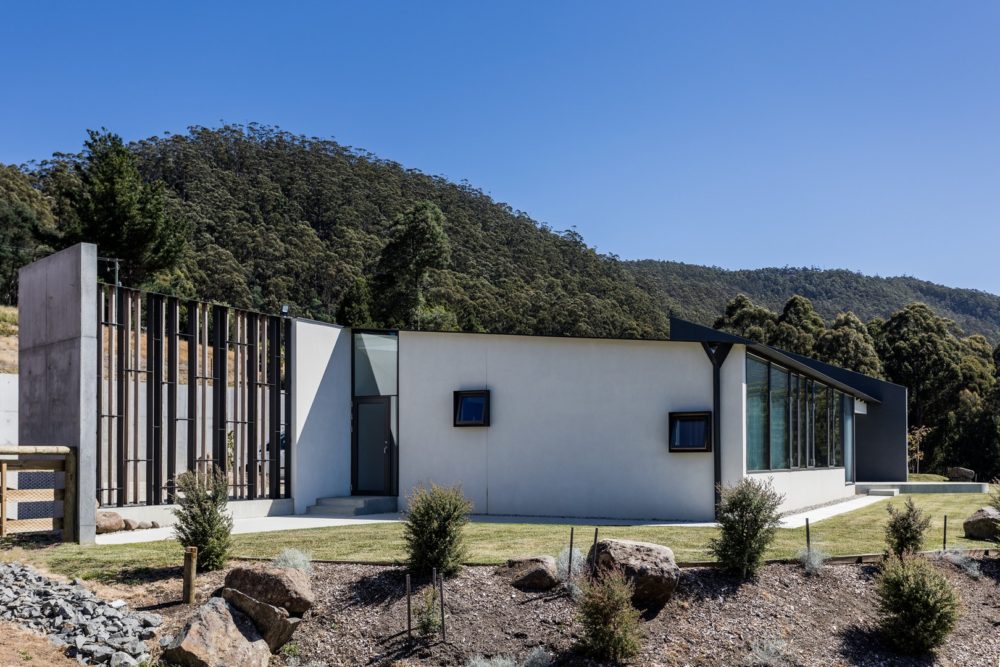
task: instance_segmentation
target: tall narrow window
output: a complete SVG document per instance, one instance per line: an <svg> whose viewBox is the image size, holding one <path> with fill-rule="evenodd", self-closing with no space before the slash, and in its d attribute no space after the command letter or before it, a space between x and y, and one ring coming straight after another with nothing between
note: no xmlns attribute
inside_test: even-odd
<svg viewBox="0 0 1000 667"><path fill-rule="evenodd" d="M747 431L747 469L751 471L767 469L769 464L768 397L768 364L748 355L746 367L747 383L747 394L746 403L747 415L746 419Z"/></svg>
<svg viewBox="0 0 1000 667"><path fill-rule="evenodd" d="M854 397L844 395L843 400L843 429L845 478L847 482L854 482Z"/></svg>
<svg viewBox="0 0 1000 667"><path fill-rule="evenodd" d="M799 432L798 423L798 405L799 375L792 374L790 377L789 394L789 426L790 454L789 467L794 468L799 467L799 461L798 438Z"/></svg>
<svg viewBox="0 0 1000 667"><path fill-rule="evenodd" d="M769 416L770 438L770 469L784 469L789 467L789 438L787 412L788 406L788 372L772 365L770 369L770 407Z"/></svg>
<svg viewBox="0 0 1000 667"><path fill-rule="evenodd" d="M806 390L803 398L804 402L804 421L803 426L805 434L806 465L811 468L816 466L815 427L815 411L816 403L815 398L816 384L810 379L806 384Z"/></svg>
<svg viewBox="0 0 1000 667"><path fill-rule="evenodd" d="M815 429L816 467L828 467L830 463L829 454L830 450L829 429L829 407L828 388L817 383L815 394Z"/></svg>
<svg viewBox="0 0 1000 667"><path fill-rule="evenodd" d="M840 467L844 465L843 454L842 424L843 412L843 395L838 391L830 390L833 397L831 408L831 423L830 427L831 437L831 466Z"/></svg>

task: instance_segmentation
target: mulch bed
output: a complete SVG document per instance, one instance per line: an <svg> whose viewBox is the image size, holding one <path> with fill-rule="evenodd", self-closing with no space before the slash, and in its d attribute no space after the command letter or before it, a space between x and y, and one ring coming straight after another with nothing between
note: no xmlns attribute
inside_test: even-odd
<svg viewBox="0 0 1000 667"><path fill-rule="evenodd" d="M806 576L798 565L766 565L756 581L742 584L713 568L684 569L679 590L665 608L645 623L644 653L633 662L637 665L753 665L753 655L779 654L787 665L938 665L995 667L1000 659L1000 559L981 559L982 577L977 581L946 561L935 563L962 595L962 615L956 630L935 656L904 658L882 644L875 630L873 582L877 569L872 565L830 565L819 576ZM463 665L472 655L525 657L537 645L554 654L558 665L592 665L572 650L579 631L572 601L563 595L532 594L515 590L491 567L469 567L445 584L448 640L406 640L405 571L396 567L317 564L313 582L318 601L294 637L302 661L315 660L331 665ZM420 598L421 586L415 583L414 607Z"/></svg>

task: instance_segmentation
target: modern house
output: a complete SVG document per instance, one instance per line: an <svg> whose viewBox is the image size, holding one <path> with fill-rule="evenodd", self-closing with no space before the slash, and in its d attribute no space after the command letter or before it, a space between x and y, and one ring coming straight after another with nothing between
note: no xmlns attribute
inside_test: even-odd
<svg viewBox="0 0 1000 667"><path fill-rule="evenodd" d="M856 481L906 481L906 389L685 321L671 321L671 340L623 340L467 333L353 329L297 318L268 315L97 284L96 247L83 244L41 260L21 271L20 437L22 444L64 443L79 448L80 536L85 542L92 500L138 516L153 516L171 501L173 475L212 464L225 469L231 481L231 506L236 514L329 513L396 508L418 484L460 485L480 514L712 521L718 487L748 476L768 478L785 497L785 511L831 502L854 494ZM55 401L61 406L57 414L45 409Z"/></svg>

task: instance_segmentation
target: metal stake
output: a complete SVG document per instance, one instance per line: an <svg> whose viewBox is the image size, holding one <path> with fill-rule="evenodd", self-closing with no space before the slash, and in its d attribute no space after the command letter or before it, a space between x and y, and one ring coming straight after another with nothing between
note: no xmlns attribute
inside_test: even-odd
<svg viewBox="0 0 1000 667"><path fill-rule="evenodd" d="M443 585L444 577L442 573L438 580L439 591L440 613L441 623L442 639L443 643L447 641L446 635L445 618L445 611L444 590Z"/></svg>
<svg viewBox="0 0 1000 667"><path fill-rule="evenodd" d="M946 514L944 517L943 547L943 551L947 551L947 532L948 518Z"/></svg>
<svg viewBox="0 0 1000 667"><path fill-rule="evenodd" d="M807 517L805 520L806 535L807 547L807 553L811 553L811 544L810 527L809 520Z"/></svg>
<svg viewBox="0 0 1000 667"><path fill-rule="evenodd" d="M596 558L597 556L596 551L596 547L598 540L598 527L595 527L594 534L594 539L593 546L591 551L592 557L589 558L590 562L589 564L591 569L594 569L596 566Z"/></svg>
<svg viewBox="0 0 1000 667"><path fill-rule="evenodd" d="M574 538L574 527L571 526L571 530L568 561L567 582L568 584L572 579L573 554Z"/></svg>
<svg viewBox="0 0 1000 667"><path fill-rule="evenodd" d="M412 629L411 582L410 574L406 574L406 586L407 608L407 634L408 640L412 640Z"/></svg>

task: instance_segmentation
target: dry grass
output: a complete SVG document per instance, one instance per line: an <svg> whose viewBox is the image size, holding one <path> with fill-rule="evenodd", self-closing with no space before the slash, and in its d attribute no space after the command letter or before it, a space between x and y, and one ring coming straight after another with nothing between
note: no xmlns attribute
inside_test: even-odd
<svg viewBox="0 0 1000 667"><path fill-rule="evenodd" d="M0 373L16 373L18 365L18 341L17 337L18 325L17 307L5 306L0 306Z"/></svg>
<svg viewBox="0 0 1000 667"><path fill-rule="evenodd" d="M236 556L273 558L286 548L296 548L310 553L314 559L368 562L400 562L405 558L401 523L374 523L360 525L240 535L234 536ZM59 545L40 548L9 548L2 553L5 559L22 559L59 574L108 581L153 579L166 568L177 568L182 560L182 550L174 540L144 544L82 547L74 545ZM539 554L558 554L568 543L570 525L475 522L467 526L468 564L496 564L516 555ZM813 524L811 532L812 544L830 555L882 553L884 546L884 529L887 503L902 504L906 497L902 496ZM949 515L949 548L997 548L996 543L968 540L961 536L961 521L988 502L986 494L920 494L912 496L919 507L933 518L924 549L941 549L944 514ZM707 543L717 530L709 527L666 526L600 526L600 535L660 543L671 547L679 561L708 561ZM766 557L792 559L805 545L805 528L780 529ZM577 543L584 552L593 538L593 527L576 526Z"/></svg>

